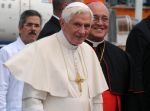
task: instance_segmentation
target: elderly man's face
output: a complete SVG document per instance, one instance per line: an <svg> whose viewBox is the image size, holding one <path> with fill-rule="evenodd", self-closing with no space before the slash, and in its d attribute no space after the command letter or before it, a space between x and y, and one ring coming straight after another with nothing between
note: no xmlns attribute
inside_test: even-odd
<svg viewBox="0 0 150 111"><path fill-rule="evenodd" d="M104 40L104 38L108 32L109 22L109 13L106 7L103 5L99 3L95 3L95 5L91 6L90 9L92 10L94 17L93 24L92 22L90 33L88 38L91 40L96 41L98 41L96 42Z"/></svg>
<svg viewBox="0 0 150 111"><path fill-rule="evenodd" d="M63 19L61 22L61 26L65 36L70 43L74 45L78 45L82 43L88 36L90 29L91 23L92 19L91 21L91 16L89 14L79 13L81 14L76 14L71 17L70 21L66 23Z"/></svg>
<svg viewBox="0 0 150 111"><path fill-rule="evenodd" d="M36 40L38 36L41 29L40 20L41 19L37 16L31 16L27 18L25 23L22 28L19 29L19 31L22 41L26 44L30 43Z"/></svg>

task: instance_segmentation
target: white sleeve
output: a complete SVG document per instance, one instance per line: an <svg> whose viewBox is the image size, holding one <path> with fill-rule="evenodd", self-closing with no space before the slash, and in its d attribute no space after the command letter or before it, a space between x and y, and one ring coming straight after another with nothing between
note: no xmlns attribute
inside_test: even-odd
<svg viewBox="0 0 150 111"><path fill-rule="evenodd" d="M24 87L23 98L23 104L22 108L23 106L23 111L44 111L43 106L43 102L46 98L47 96L47 92L41 91L35 89L30 85L25 83Z"/></svg>
<svg viewBox="0 0 150 111"><path fill-rule="evenodd" d="M6 111L6 105L7 107L6 102L6 97L9 84L10 72L9 73L8 69L6 69L3 65L3 64L8 58L8 57L5 51L1 49L0 52L0 111Z"/></svg>

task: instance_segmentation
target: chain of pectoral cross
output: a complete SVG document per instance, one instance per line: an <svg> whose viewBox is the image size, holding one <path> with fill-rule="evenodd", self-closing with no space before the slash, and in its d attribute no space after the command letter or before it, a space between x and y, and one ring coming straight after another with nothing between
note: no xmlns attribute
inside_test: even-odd
<svg viewBox="0 0 150 111"><path fill-rule="evenodd" d="M81 76L80 73L78 71L80 70L78 70L78 66L77 65L78 63L77 63L77 58L76 59L74 53L72 52L73 55L74 65L75 67L76 78L75 78L75 81L77 83L78 86L78 88L80 92L80 95L82 94L82 84L84 82L85 79L81 78ZM79 54L79 53L78 54ZM80 56L80 55L79 55ZM81 58L80 59L81 59Z"/></svg>
<svg viewBox="0 0 150 111"><path fill-rule="evenodd" d="M71 81L73 81L77 83L80 93L80 97L82 93L82 83L85 82L83 81L87 79L86 75L84 79L83 78L82 79L78 71L77 63L75 58L74 55L73 56L74 64L75 66L76 76L75 80L71 80L70 75L69 77L69 72L67 66L67 64L64 54L61 44L57 37L56 37L58 41L59 45L60 43L60 48L62 53L65 64L65 66L67 71L68 79ZM83 65L84 64L85 66L85 62L83 60L84 63L82 63L80 53L79 55L79 51L78 53L82 66L82 68L84 68ZM82 48L81 50L81 55L82 53ZM85 75L84 69L83 70L83 71ZM87 72L87 67L86 70ZM73 54L73 52L71 53ZM83 56L83 55L82 54L82 56Z"/></svg>

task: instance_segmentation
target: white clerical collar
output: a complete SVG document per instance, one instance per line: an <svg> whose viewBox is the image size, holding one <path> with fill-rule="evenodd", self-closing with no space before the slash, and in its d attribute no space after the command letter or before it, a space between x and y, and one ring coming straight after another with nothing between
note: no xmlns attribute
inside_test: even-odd
<svg viewBox="0 0 150 111"><path fill-rule="evenodd" d="M60 18L57 16L53 14L53 16L59 20Z"/></svg>
<svg viewBox="0 0 150 111"><path fill-rule="evenodd" d="M79 47L71 44L70 44L66 37L64 35L62 31L62 29L59 33L58 31L58 36L59 34L58 38L64 46L68 48L68 49L75 50Z"/></svg>
<svg viewBox="0 0 150 111"><path fill-rule="evenodd" d="M99 42L95 42L88 39L85 39L94 45L93 46L93 47L97 47L97 46L105 41L105 40Z"/></svg>

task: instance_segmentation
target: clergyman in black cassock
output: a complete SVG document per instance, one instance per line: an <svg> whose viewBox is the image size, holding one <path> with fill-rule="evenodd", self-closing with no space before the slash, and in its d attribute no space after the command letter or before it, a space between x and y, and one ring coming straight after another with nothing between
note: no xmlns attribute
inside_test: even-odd
<svg viewBox="0 0 150 111"><path fill-rule="evenodd" d="M131 102L126 100L129 100L127 99L130 94L130 93L135 94L132 92L138 92L142 90L140 84L138 84L139 80L135 73L135 68L132 60L130 56L124 51L118 47L112 44L105 40L105 36L106 37L108 33L109 23L109 12L107 8L103 3L98 1L95 1L88 4L87 5L89 6L93 13L94 17L93 22L91 26L91 30L89 34L88 38L86 41L88 44L92 46L96 53L102 67L103 72L106 80L109 87L108 91L103 93L103 99L104 103L103 108L104 111L132 111L134 110L129 110L133 108L131 107L127 104Z"/></svg>

